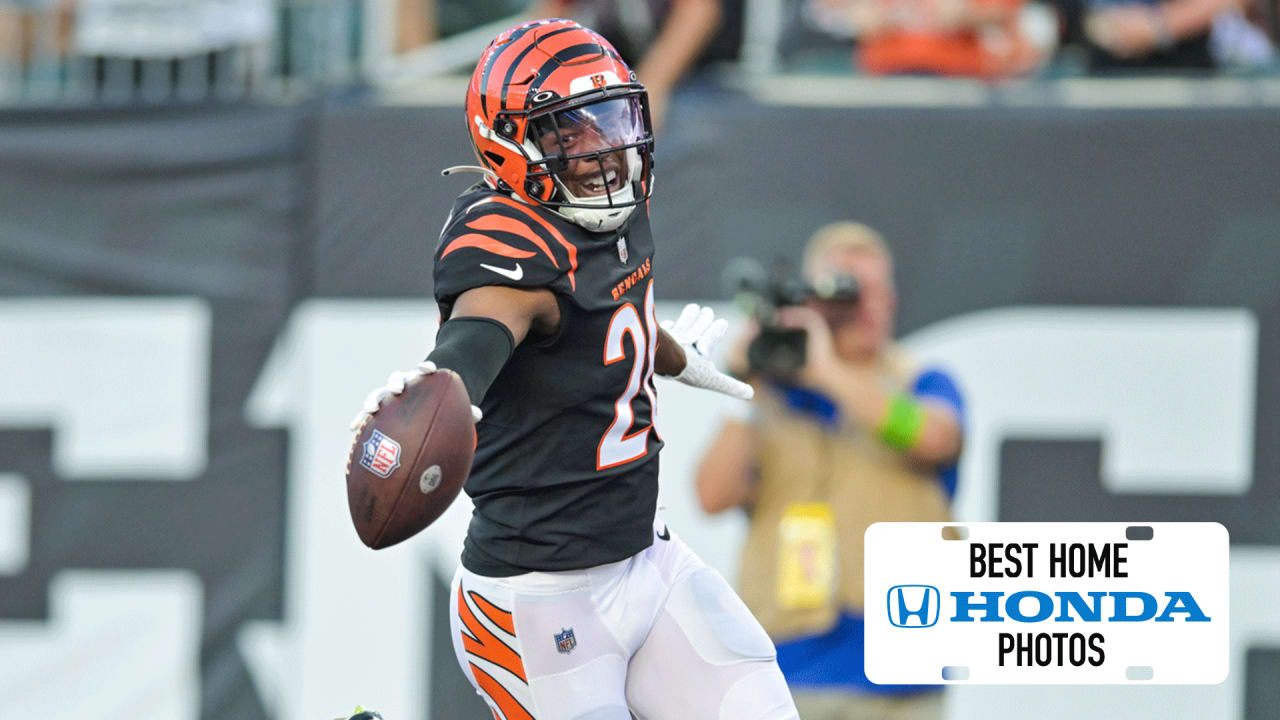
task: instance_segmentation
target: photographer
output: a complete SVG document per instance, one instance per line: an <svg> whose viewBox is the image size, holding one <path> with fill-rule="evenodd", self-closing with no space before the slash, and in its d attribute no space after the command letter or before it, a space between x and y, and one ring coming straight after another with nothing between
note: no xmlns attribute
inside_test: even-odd
<svg viewBox="0 0 1280 720"><path fill-rule="evenodd" d="M851 720L863 718L942 718L941 691L933 686L878 686L868 680L863 670L863 533L876 521L946 521L955 485L955 466L962 444L962 402L955 384L941 370L916 368L892 341L895 302L891 257L883 240L867 226L846 222L827 226L814 235L805 252L803 292L789 293L773 282L773 290L756 294L753 325L739 342L733 368L758 388L748 417L726 420L699 466L696 489L703 509L711 514L742 506L750 513L750 527L743 554L739 585L741 596L777 644L778 658L804 720Z"/></svg>

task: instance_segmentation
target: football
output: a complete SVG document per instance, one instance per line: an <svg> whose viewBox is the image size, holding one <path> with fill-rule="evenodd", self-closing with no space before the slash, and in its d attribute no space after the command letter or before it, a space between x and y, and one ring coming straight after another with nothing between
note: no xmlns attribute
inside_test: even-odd
<svg viewBox="0 0 1280 720"><path fill-rule="evenodd" d="M426 528L448 508L459 492L470 471L476 440L468 395L461 379L453 371L443 370L413 380L402 393L386 398L379 409L357 431L347 460L346 477L350 514L359 537L369 548L380 549L399 543Z"/></svg>

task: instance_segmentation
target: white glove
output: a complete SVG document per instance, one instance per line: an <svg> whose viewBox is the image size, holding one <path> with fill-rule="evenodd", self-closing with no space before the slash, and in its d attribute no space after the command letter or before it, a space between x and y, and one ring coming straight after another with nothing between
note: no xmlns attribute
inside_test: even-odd
<svg viewBox="0 0 1280 720"><path fill-rule="evenodd" d="M687 304L676 321L663 321L661 325L684 349L686 361L685 369L673 379L688 385L718 392L743 400L751 400L755 390L749 385L733 378L718 370L711 361L710 356L715 345L724 336L728 325L726 319L715 319L713 309L692 304Z"/></svg>
<svg viewBox="0 0 1280 720"><path fill-rule="evenodd" d="M406 387L424 376L436 373L438 369L432 361L424 360L411 370L392 372L384 386L373 391L365 399L362 410L353 420L350 425L351 431L357 431L375 413L380 409L381 403L389 397L402 393ZM473 421L478 422L482 419L482 411L476 406L471 404L471 410Z"/></svg>

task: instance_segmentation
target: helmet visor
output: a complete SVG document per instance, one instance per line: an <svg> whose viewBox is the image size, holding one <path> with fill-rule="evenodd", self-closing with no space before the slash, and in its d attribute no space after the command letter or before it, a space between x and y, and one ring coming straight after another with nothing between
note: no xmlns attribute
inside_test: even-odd
<svg viewBox="0 0 1280 720"><path fill-rule="evenodd" d="M547 168L559 187L572 199L599 198L612 205L632 182L642 180L644 162L638 149L648 141L640 100L634 96L610 99L557 111L532 118L530 139L542 154Z"/></svg>

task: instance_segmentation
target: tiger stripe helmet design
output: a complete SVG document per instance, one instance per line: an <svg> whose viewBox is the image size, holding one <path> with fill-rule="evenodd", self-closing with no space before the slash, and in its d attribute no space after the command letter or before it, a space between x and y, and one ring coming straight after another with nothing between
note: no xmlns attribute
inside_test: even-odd
<svg viewBox="0 0 1280 720"><path fill-rule="evenodd" d="M623 225L637 205L646 202L652 190L652 136L646 91L613 47L601 36L571 20L549 19L524 23L502 32L483 53L472 76L466 100L467 127L477 158L487 171L490 184L501 185L527 203L545 206L592 232L606 232Z"/></svg>

